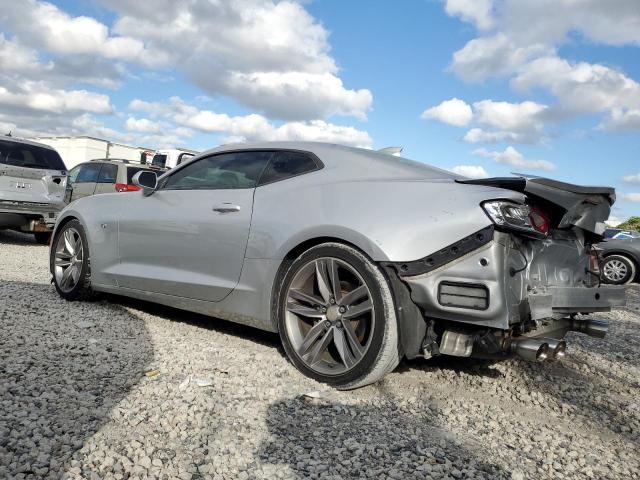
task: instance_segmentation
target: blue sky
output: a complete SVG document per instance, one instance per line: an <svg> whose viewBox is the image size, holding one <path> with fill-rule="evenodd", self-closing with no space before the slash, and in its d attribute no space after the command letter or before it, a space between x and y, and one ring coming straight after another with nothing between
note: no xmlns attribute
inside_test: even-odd
<svg viewBox="0 0 640 480"><path fill-rule="evenodd" d="M405 156L473 176L506 175L515 171L549 176L576 183L614 185L620 194L612 216L621 219L640 212L640 5L637 0L531 0L410 0L399 2L376 0L320 0L309 2L251 0L210 2L206 0L139 2L108 0L40 2L0 0L0 129L11 129L25 136L87 134L153 148L175 146L205 149L228 141L302 139L331 141L375 148L402 144Z"/></svg>

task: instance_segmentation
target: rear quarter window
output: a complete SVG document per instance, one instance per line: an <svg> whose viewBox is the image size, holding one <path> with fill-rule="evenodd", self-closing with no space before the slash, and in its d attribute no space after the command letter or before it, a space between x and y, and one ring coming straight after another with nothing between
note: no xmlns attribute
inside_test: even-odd
<svg viewBox="0 0 640 480"><path fill-rule="evenodd" d="M318 161L310 154L303 152L285 152L276 152L260 179L260 185L271 183L300 175L320 169Z"/></svg>

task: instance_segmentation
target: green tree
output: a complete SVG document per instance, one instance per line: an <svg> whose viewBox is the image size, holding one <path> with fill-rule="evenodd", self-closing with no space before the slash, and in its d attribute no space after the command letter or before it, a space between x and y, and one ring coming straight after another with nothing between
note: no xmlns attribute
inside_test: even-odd
<svg viewBox="0 0 640 480"><path fill-rule="evenodd" d="M638 216L634 216L632 217L631 217L626 221L617 226L616 228L618 228L626 230L631 230L640 231L640 217Z"/></svg>

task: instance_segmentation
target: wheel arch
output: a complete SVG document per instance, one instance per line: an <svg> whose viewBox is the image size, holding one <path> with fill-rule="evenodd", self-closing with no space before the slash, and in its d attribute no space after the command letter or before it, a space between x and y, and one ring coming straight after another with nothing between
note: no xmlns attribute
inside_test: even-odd
<svg viewBox="0 0 640 480"><path fill-rule="evenodd" d="M278 332L277 307L279 288L289 267L293 261L310 248L326 243L336 243L348 246L357 250L379 266L382 273L388 282L392 297L397 319L399 332L398 341L400 355L414 358L420 355L423 339L427 332L427 325L420 310L411 299L409 288L398 278L393 269L385 268L358 245L338 237L328 236L320 236L318 237L310 238L292 247L284 256L279 266L271 286L270 305L270 313L271 321L274 327L274 331Z"/></svg>

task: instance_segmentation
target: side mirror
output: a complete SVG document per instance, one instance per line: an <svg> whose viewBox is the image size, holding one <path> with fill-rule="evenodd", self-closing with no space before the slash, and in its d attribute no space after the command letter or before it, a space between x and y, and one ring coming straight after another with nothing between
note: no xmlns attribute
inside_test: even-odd
<svg viewBox="0 0 640 480"><path fill-rule="evenodd" d="M155 190L157 186L157 176L155 172L147 170L143 170L138 172L133 176L132 180L133 184L139 187L143 190L143 195L148 196L152 194Z"/></svg>

